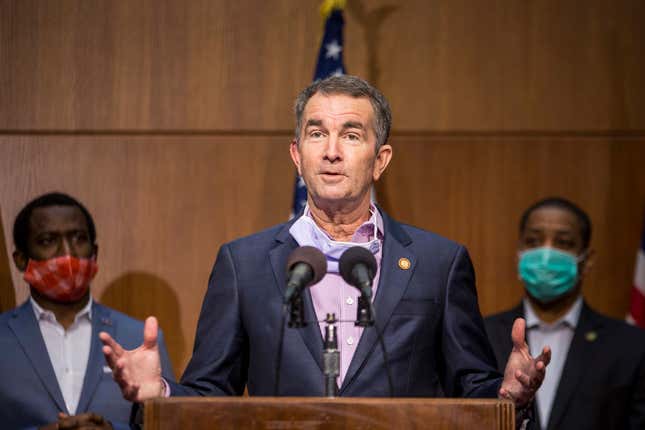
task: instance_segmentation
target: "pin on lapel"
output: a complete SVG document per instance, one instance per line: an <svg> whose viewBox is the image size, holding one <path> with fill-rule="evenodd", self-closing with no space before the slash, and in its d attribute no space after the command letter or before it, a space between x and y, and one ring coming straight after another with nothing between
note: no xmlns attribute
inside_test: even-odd
<svg viewBox="0 0 645 430"><path fill-rule="evenodd" d="M112 321L111 319L106 317L102 317L101 319L101 323L108 326L112 326Z"/></svg>
<svg viewBox="0 0 645 430"><path fill-rule="evenodd" d="M592 342L596 340L598 336L596 332L594 331L590 331L585 334L585 338L588 342Z"/></svg>
<svg viewBox="0 0 645 430"><path fill-rule="evenodd" d="M411 267L411 263L410 260L404 257L403 257L398 260L398 264L399 268L403 270L407 270Z"/></svg>

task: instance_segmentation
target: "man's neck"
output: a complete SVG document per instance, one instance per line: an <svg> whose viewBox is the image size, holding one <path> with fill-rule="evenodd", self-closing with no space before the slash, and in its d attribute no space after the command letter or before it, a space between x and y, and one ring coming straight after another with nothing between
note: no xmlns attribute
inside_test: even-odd
<svg viewBox="0 0 645 430"><path fill-rule="evenodd" d="M58 303L51 300L36 291L35 289L31 288L31 295L41 308L53 312L58 323L62 325L66 331L73 323L77 314L87 305L90 295L89 291L84 297L77 301L72 303Z"/></svg>
<svg viewBox="0 0 645 430"><path fill-rule="evenodd" d="M354 206L333 207L315 204L311 198L309 201L309 208L310 214L315 223L334 240L339 241L351 241L354 234L358 228L370 218L370 200L369 198Z"/></svg>
<svg viewBox="0 0 645 430"><path fill-rule="evenodd" d="M546 323L553 323L566 315L570 310L578 298L579 296L579 291L577 288L575 292L566 296L551 303L543 304L529 296L528 299L537 317L542 321Z"/></svg>

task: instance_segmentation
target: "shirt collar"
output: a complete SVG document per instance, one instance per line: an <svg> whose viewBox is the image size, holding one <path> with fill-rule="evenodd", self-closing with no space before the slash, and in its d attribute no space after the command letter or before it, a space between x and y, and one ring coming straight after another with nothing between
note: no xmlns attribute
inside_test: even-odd
<svg viewBox="0 0 645 430"><path fill-rule="evenodd" d="M34 300L33 296L30 296L30 300L35 316L37 320L46 319L57 321L55 316L53 312L43 308ZM92 296L90 295L88 302L76 315L74 319L74 322L81 318L85 316L91 321L93 300Z"/></svg>
<svg viewBox="0 0 645 430"><path fill-rule="evenodd" d="M378 239L382 239L384 235L383 218L376 206L371 201L369 209L370 213L370 218L356 229L351 241L357 243L368 242L374 238L374 225L376 225ZM302 217L307 217L315 221L311 215L311 212L308 203L305 206ZM319 227L320 230L331 239L332 239L323 229Z"/></svg>
<svg viewBox="0 0 645 430"><path fill-rule="evenodd" d="M577 326L581 312L583 303L582 295L580 295L569 309L565 315L552 323L547 323L541 320L536 314L530 301L525 297L523 300L523 305L527 328L542 327L546 326L551 327L555 327L564 322L569 327L573 329Z"/></svg>

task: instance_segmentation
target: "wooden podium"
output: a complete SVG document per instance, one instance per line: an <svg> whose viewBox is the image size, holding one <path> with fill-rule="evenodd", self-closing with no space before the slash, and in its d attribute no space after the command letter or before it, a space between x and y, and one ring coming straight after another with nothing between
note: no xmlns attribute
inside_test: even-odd
<svg viewBox="0 0 645 430"><path fill-rule="evenodd" d="M228 397L222 398L178 397L174 398L149 400L145 403L144 426L146 430L187 429L191 430L212 429L268 429L272 430L319 429L393 429L397 430L410 429L481 429L514 430L515 412L512 402L489 399L442 399L366 398L262 397Z"/></svg>

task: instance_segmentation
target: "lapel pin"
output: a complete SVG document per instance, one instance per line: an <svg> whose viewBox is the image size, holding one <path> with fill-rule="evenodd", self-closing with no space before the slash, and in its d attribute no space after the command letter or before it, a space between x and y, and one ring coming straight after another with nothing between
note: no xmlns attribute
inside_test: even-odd
<svg viewBox="0 0 645 430"><path fill-rule="evenodd" d="M112 322L111 319L104 317L102 319L101 317L101 321L104 325L111 326L112 326Z"/></svg>
<svg viewBox="0 0 645 430"><path fill-rule="evenodd" d="M585 338L588 342L592 342L596 340L598 336L596 332L594 331L590 331L585 334Z"/></svg>
<svg viewBox="0 0 645 430"><path fill-rule="evenodd" d="M398 264L399 268L403 270L407 270L411 267L411 263L410 260L404 257L403 257L398 260Z"/></svg>

